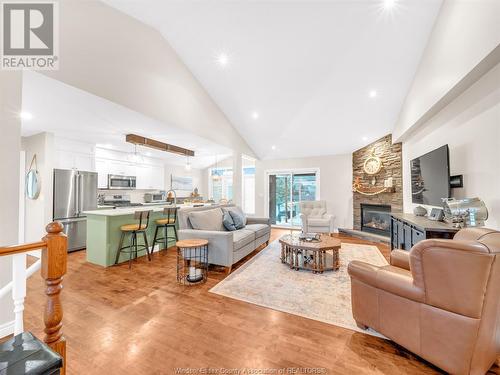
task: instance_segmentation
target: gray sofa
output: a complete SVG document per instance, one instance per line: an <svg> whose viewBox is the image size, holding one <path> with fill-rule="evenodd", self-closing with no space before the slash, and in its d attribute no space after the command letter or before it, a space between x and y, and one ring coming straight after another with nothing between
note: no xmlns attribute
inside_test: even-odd
<svg viewBox="0 0 500 375"><path fill-rule="evenodd" d="M179 224L178 236L180 240L197 238L209 240L208 259L209 263L226 267L228 274L234 264L263 244L268 244L270 237L270 222L269 218L265 218L247 217L247 222L245 228L234 231L229 231L225 230L222 224L222 207L236 207L233 205L228 205L224 206L217 205L211 206L183 208L178 211L178 226ZM212 228L209 230L194 229L190 220L190 213L197 212L208 211L211 210L220 210L204 214L211 222L204 224ZM215 214L216 219L212 216L207 216ZM218 221L220 215L220 224Z"/></svg>

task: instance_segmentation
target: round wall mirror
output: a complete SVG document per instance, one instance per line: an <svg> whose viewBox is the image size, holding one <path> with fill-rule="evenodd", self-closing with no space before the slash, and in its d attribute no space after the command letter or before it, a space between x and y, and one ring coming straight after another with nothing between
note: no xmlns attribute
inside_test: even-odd
<svg viewBox="0 0 500 375"><path fill-rule="evenodd" d="M26 178L26 194L28 198L33 200L37 199L40 193L41 183L39 174L37 170L32 169L27 173Z"/></svg>

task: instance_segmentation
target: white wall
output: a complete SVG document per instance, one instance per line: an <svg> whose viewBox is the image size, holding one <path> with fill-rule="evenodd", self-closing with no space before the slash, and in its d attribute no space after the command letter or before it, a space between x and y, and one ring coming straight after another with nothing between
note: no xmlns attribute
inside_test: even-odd
<svg viewBox="0 0 500 375"><path fill-rule="evenodd" d="M423 118L429 118L445 106L448 100L454 98L467 88L470 82L467 78L474 69L480 66L486 57L500 45L500 0L445 0L423 55L412 85L403 106L397 123L393 132L393 141L401 141L403 137L412 127L419 126Z"/></svg>
<svg viewBox="0 0 500 375"><path fill-rule="evenodd" d="M39 241L45 234L45 226L52 221L53 201L53 174L54 158L55 154L54 149L54 134L44 132L28 137L22 137L22 148L25 152L26 156L25 163L26 169L25 173L27 173L34 155L36 155L37 165L41 181L41 191L39 197L35 200L25 198L25 242L32 242Z"/></svg>
<svg viewBox="0 0 500 375"><path fill-rule="evenodd" d="M0 128L1 132L0 141L0 175L2 179L0 183L0 246L11 245L18 243L19 212L19 196L21 136L21 121L19 117L22 100L22 79L21 72L0 71ZM9 296L0 299L0 338L5 333L4 328L8 330L14 327L9 325L14 319L12 298ZM11 257L0 257L0 287L6 285L12 278Z"/></svg>
<svg viewBox="0 0 500 375"><path fill-rule="evenodd" d="M173 49L158 31L131 17L97 0L60 0L59 4L60 22L60 67L58 71L42 71L46 75L134 110L152 118L178 127L225 146L253 156L253 152L200 84L183 63Z"/></svg>
<svg viewBox="0 0 500 375"><path fill-rule="evenodd" d="M440 112L410 136L403 144L404 208L405 212L412 212L415 205L411 203L410 160L447 143L450 149L450 166L452 175L459 174L464 174L464 189L451 189L455 197L478 197L484 200L489 210L490 217L487 222L487 226L496 229L500 229L500 64L499 64Z"/></svg>
<svg viewBox="0 0 500 375"><path fill-rule="evenodd" d="M275 160L256 160L256 216L263 216L267 213L266 206L266 195L268 181L266 179L266 171L284 169L319 168L320 172L320 199L327 201L328 211L336 216L335 223L335 227L352 228L353 219L352 206L353 208L352 195L352 154L345 154L343 155L337 155L303 158L298 158Z"/></svg>

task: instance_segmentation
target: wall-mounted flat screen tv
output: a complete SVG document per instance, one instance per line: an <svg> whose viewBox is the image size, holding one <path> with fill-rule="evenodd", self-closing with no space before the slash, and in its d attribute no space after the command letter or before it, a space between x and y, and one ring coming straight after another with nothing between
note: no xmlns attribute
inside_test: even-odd
<svg viewBox="0 0 500 375"><path fill-rule="evenodd" d="M412 203L438 206L442 206L442 199L450 197L449 151L448 144L441 147L412 160L411 163L411 179Z"/></svg>

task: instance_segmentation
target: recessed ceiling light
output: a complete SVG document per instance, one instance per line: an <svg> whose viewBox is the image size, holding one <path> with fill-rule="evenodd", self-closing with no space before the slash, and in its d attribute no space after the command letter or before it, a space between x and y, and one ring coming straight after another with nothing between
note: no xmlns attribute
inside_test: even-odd
<svg viewBox="0 0 500 375"><path fill-rule="evenodd" d="M396 0L384 0L384 7L387 9L391 9L396 4Z"/></svg>
<svg viewBox="0 0 500 375"><path fill-rule="evenodd" d="M217 59L216 60L219 66L224 67L228 65L229 61L228 55L225 53L220 53L217 57Z"/></svg>
<svg viewBox="0 0 500 375"><path fill-rule="evenodd" d="M377 96L377 91L375 90L371 90L369 93L369 97L372 98L378 97Z"/></svg>
<svg viewBox="0 0 500 375"><path fill-rule="evenodd" d="M365 136L361 139L364 141L368 141L368 137Z"/></svg>
<svg viewBox="0 0 500 375"><path fill-rule="evenodd" d="M272 150L276 150L276 146L274 145L272 145L271 148Z"/></svg>
<svg viewBox="0 0 500 375"><path fill-rule="evenodd" d="M31 113L27 112L21 112L20 115L21 119L25 120L29 120L33 119L33 115Z"/></svg>
<svg viewBox="0 0 500 375"><path fill-rule="evenodd" d="M256 120L257 119L259 118L259 113L254 111L252 114L252 118Z"/></svg>

